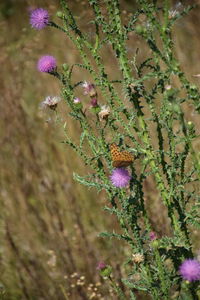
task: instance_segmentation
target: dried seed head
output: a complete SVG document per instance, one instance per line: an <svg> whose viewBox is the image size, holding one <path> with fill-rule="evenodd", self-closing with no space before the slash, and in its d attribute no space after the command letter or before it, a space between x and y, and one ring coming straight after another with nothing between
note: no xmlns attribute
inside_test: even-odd
<svg viewBox="0 0 200 300"><path fill-rule="evenodd" d="M57 96L47 96L43 102L42 101L40 105L41 109L44 109L48 107L53 110L55 110L57 106L57 105L61 100L61 98Z"/></svg>
<svg viewBox="0 0 200 300"><path fill-rule="evenodd" d="M181 2L177 2L179 3L176 3L174 7L170 10L169 11L169 15L168 13L169 19L173 19L174 18L180 13L183 11L184 7Z"/></svg>
<svg viewBox="0 0 200 300"><path fill-rule="evenodd" d="M132 254L132 260L133 262L138 264L144 261L144 256L142 254L138 253L134 254Z"/></svg>
<svg viewBox="0 0 200 300"><path fill-rule="evenodd" d="M110 113L110 108L108 106L104 105L101 107L101 110L98 114L100 121L107 120L108 117Z"/></svg>

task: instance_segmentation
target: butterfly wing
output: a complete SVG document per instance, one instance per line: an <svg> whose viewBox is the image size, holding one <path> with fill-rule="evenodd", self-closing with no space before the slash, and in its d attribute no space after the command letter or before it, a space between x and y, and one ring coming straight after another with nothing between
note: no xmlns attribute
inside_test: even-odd
<svg viewBox="0 0 200 300"><path fill-rule="evenodd" d="M114 166L112 167L118 168L122 167L126 167L130 165L132 162L133 161L127 161L120 160L116 161L113 161L112 165Z"/></svg>
<svg viewBox="0 0 200 300"><path fill-rule="evenodd" d="M113 163L113 167L125 167L130 165L133 161L133 155L130 153L126 151L120 151L118 146L114 143L110 145L111 156Z"/></svg>

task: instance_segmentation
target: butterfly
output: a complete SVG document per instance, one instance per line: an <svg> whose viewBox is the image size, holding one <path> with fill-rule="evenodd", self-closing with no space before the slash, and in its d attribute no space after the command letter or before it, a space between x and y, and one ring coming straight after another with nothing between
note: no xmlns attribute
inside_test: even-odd
<svg viewBox="0 0 200 300"><path fill-rule="evenodd" d="M131 165L134 159L133 155L127 151L120 151L119 147L114 143L113 142L110 146L111 156L113 163L113 167L117 167L117 168L121 167L125 167Z"/></svg>

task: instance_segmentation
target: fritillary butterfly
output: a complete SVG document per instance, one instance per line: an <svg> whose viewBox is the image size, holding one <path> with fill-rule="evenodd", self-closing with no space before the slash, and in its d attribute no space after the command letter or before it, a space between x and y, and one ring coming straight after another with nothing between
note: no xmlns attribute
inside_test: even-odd
<svg viewBox="0 0 200 300"><path fill-rule="evenodd" d="M134 158L132 154L126 151L120 151L119 147L114 143L113 142L110 146L111 155L113 163L113 167L124 167L128 166L133 162Z"/></svg>

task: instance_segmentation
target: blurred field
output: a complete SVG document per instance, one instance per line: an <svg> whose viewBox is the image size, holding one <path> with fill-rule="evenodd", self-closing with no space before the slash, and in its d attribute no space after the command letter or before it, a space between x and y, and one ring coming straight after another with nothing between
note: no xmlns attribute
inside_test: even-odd
<svg viewBox="0 0 200 300"><path fill-rule="evenodd" d="M56 80L45 74L39 74L36 68L37 59L44 54L51 54L57 57L59 65L66 61L73 63L81 61L71 42L61 32L48 28L37 33L29 27L28 12L29 7L43 7L48 9L54 16L59 6L59 0L37 0L0 0L0 24L1 28L0 47L1 78L0 82L1 96L0 108L1 154L0 160L1 178L0 207L0 274L0 299L14 300L23 299L103 299L117 299L109 289L106 283L101 280L96 269L97 262L103 260L114 266L115 276L119 279L124 269L120 267L128 254L128 250L122 242L98 238L98 233L102 231L119 230L115 219L103 212L102 208L106 201L104 193L97 195L95 191L89 190L73 181L72 177L73 171L82 174L89 172L69 147L61 143L64 138L63 131L59 124L55 122L53 114L49 111L42 115L38 107L40 102L48 95L59 95L59 84ZM190 14L178 23L174 31L174 37L176 48L176 54L189 79L199 86L199 79L192 76L200 73L199 55L200 51L200 8L195 8ZM153 228L160 235L169 233L162 211L162 207L159 201L159 196L155 193L151 182L147 181L146 185L147 205L151 214ZM89 22L92 15L87 6L87 1L69 1L83 29L93 36ZM108 48L104 54L107 69L110 75L115 74L115 63ZM200 123L198 115L194 114L193 108L188 106L186 118L197 123L197 132L200 133ZM133 11L134 1L123 1L122 6L124 18ZM140 41L134 35L128 49L130 55L135 53L136 48L141 46ZM66 119L68 128L73 138L78 138L79 130L70 120ZM64 121L67 115L67 109L65 103L61 103L59 110ZM87 75L77 70L75 74L76 80L87 80ZM140 60L144 54L145 49L143 44ZM197 232L193 232L194 238L197 238ZM195 1L182 1L187 4ZM195 148L200 148L197 141Z"/></svg>

